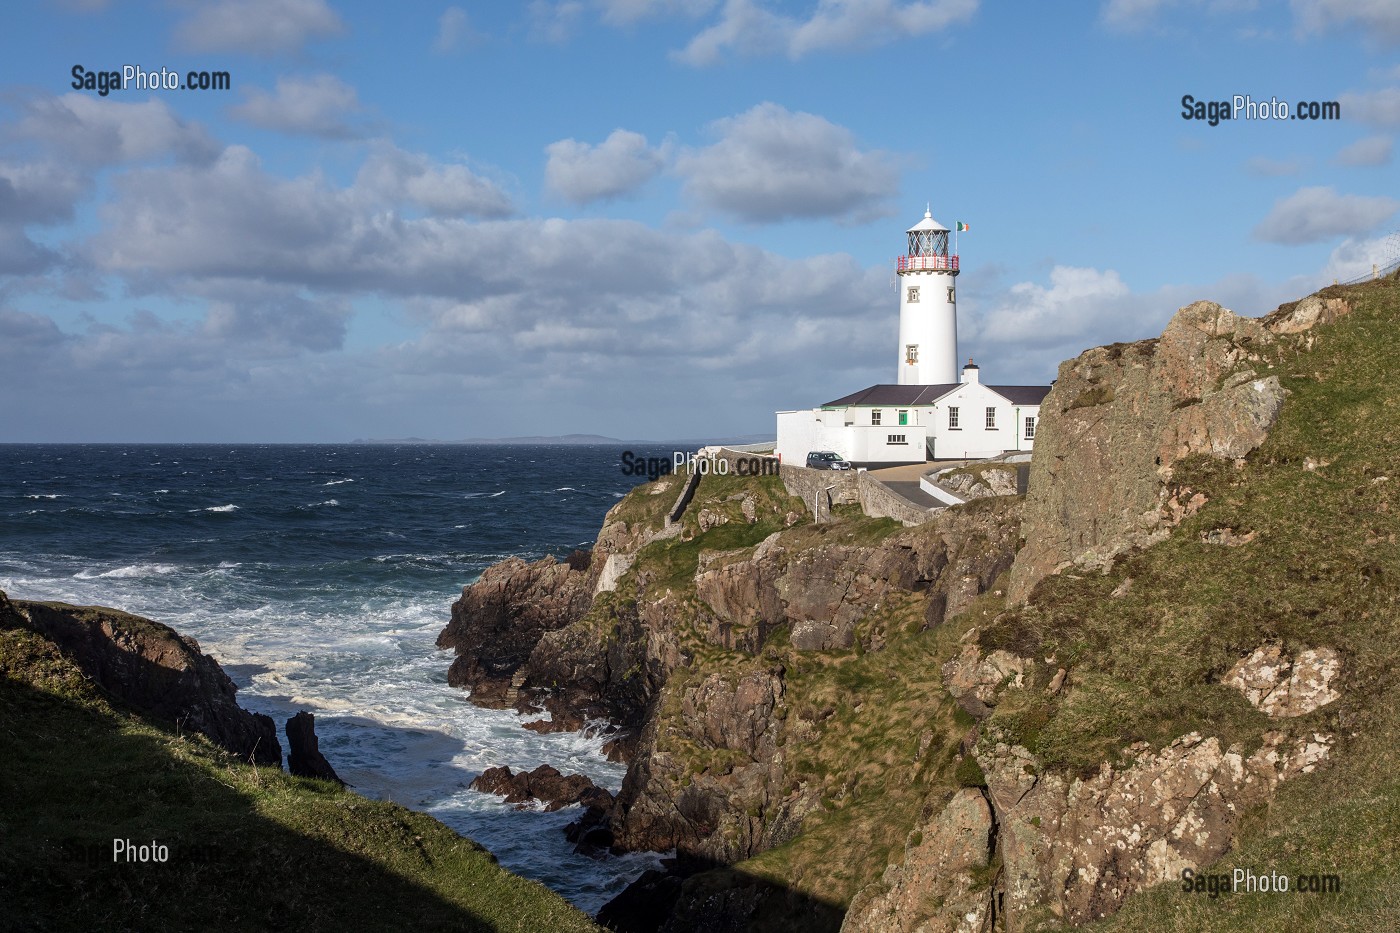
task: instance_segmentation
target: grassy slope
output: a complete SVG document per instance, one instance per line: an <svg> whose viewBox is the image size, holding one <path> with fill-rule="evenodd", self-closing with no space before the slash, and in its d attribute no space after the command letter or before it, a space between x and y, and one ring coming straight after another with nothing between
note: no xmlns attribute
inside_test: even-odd
<svg viewBox="0 0 1400 933"><path fill-rule="evenodd" d="M0 629L0 862L0 929L48 930L255 929L336 930L452 929L478 931L597 930L588 918L539 885L507 873L482 849L426 815L340 791L331 785L239 763L198 736L183 738L114 706L45 640L23 629ZM171 854L166 864L112 864L112 839L165 843ZM69 842L93 847L93 864L71 857Z"/></svg>
<svg viewBox="0 0 1400 933"><path fill-rule="evenodd" d="M1202 459L1178 469L1177 478L1211 499L1166 542L1119 563L1107 574L1065 574L1046 580L1026 609L1006 615L983 632L984 645L1000 645L1071 668L1072 690L1052 703L1029 691L998 708L993 722L1035 750L1048 766L1072 772L1112 759L1125 744L1142 738L1159 745L1193 729L1251 748L1267 728L1338 735L1333 764L1284 785L1275 804L1247 816L1238 847L1217 869L1341 874L1343 889L1339 895L1244 895L1213 900L1166 884L1130 901L1127 909L1098 925L1105 930L1195 930L1336 929L1371 931L1400 929L1400 637L1400 342L1400 284L1385 283L1334 291L1352 302L1355 313L1318 333L1312 350L1279 345L1270 364L1291 394L1267 442L1241 468ZM1344 656L1343 699L1297 720L1270 721L1217 681L1237 659L1264 642L1280 642L1290 649L1334 645ZM1258 537L1233 548L1205 542L1202 536L1223 526ZM1127 594L1110 595L1131 579Z"/></svg>

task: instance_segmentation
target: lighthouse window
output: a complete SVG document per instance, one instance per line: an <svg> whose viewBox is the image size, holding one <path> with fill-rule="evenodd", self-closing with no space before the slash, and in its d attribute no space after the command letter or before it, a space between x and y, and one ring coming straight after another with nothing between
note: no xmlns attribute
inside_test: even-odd
<svg viewBox="0 0 1400 933"><path fill-rule="evenodd" d="M955 303L955 289L952 285L947 288L947 299L948 303Z"/></svg>
<svg viewBox="0 0 1400 933"><path fill-rule="evenodd" d="M917 345L906 345L906 360L907 364L916 364L918 360L918 349Z"/></svg>
<svg viewBox="0 0 1400 933"><path fill-rule="evenodd" d="M906 435L895 435L887 435L887 444L892 445L907 444Z"/></svg>
<svg viewBox="0 0 1400 933"><path fill-rule="evenodd" d="M882 409L872 409L871 414L871 426L880 426L882 417Z"/></svg>
<svg viewBox="0 0 1400 933"><path fill-rule="evenodd" d="M960 409L956 406L950 406L948 410L948 426L950 430L960 430Z"/></svg>
<svg viewBox="0 0 1400 933"><path fill-rule="evenodd" d="M996 409L993 407L987 407L985 410L985 426L987 430L996 430Z"/></svg>
<svg viewBox="0 0 1400 933"><path fill-rule="evenodd" d="M907 289L907 303L918 303L920 300L920 286L909 286Z"/></svg>
<svg viewBox="0 0 1400 933"><path fill-rule="evenodd" d="M1035 436L1036 426L1036 416L1027 416L1024 420L1024 437L1028 440L1033 440Z"/></svg>

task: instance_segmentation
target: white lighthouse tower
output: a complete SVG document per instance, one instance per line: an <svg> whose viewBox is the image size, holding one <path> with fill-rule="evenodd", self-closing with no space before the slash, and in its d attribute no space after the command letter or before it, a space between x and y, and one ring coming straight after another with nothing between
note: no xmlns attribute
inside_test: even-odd
<svg viewBox="0 0 1400 933"><path fill-rule="evenodd" d="M954 384L958 382L958 365L955 281L959 271L958 256L949 254L949 229L938 223L927 209L924 218L908 230L908 253L897 260L900 293L898 385Z"/></svg>

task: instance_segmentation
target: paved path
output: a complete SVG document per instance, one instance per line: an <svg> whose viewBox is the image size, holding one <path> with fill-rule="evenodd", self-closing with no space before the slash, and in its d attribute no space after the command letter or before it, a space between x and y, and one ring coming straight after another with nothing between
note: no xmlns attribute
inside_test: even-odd
<svg viewBox="0 0 1400 933"><path fill-rule="evenodd" d="M882 484L898 495L921 508L946 508L947 503L938 500L923 491L917 481L882 481Z"/></svg>

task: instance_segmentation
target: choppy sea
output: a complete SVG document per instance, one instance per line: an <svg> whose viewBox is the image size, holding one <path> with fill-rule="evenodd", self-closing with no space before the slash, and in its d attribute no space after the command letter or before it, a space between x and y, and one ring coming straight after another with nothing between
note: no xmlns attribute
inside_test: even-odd
<svg viewBox="0 0 1400 933"><path fill-rule="evenodd" d="M452 657L433 644L461 590L489 564L512 554L535 559L590 545L607 510L638 480L620 472L620 446L269 445L0 445L0 587L13 597L109 606L156 619L198 639L238 684L240 705L283 722L299 709L314 712L322 751L355 791L427 812L494 851L504 866L549 886L591 914L656 860L645 853L597 860L573 854L561 830L578 811L518 810L467 786L478 773L494 764L529 769L545 762L617 791L625 769L600 755L601 739L572 734L536 735L515 712L479 710L445 680ZM637 455L669 456L670 451L638 448Z"/></svg>

